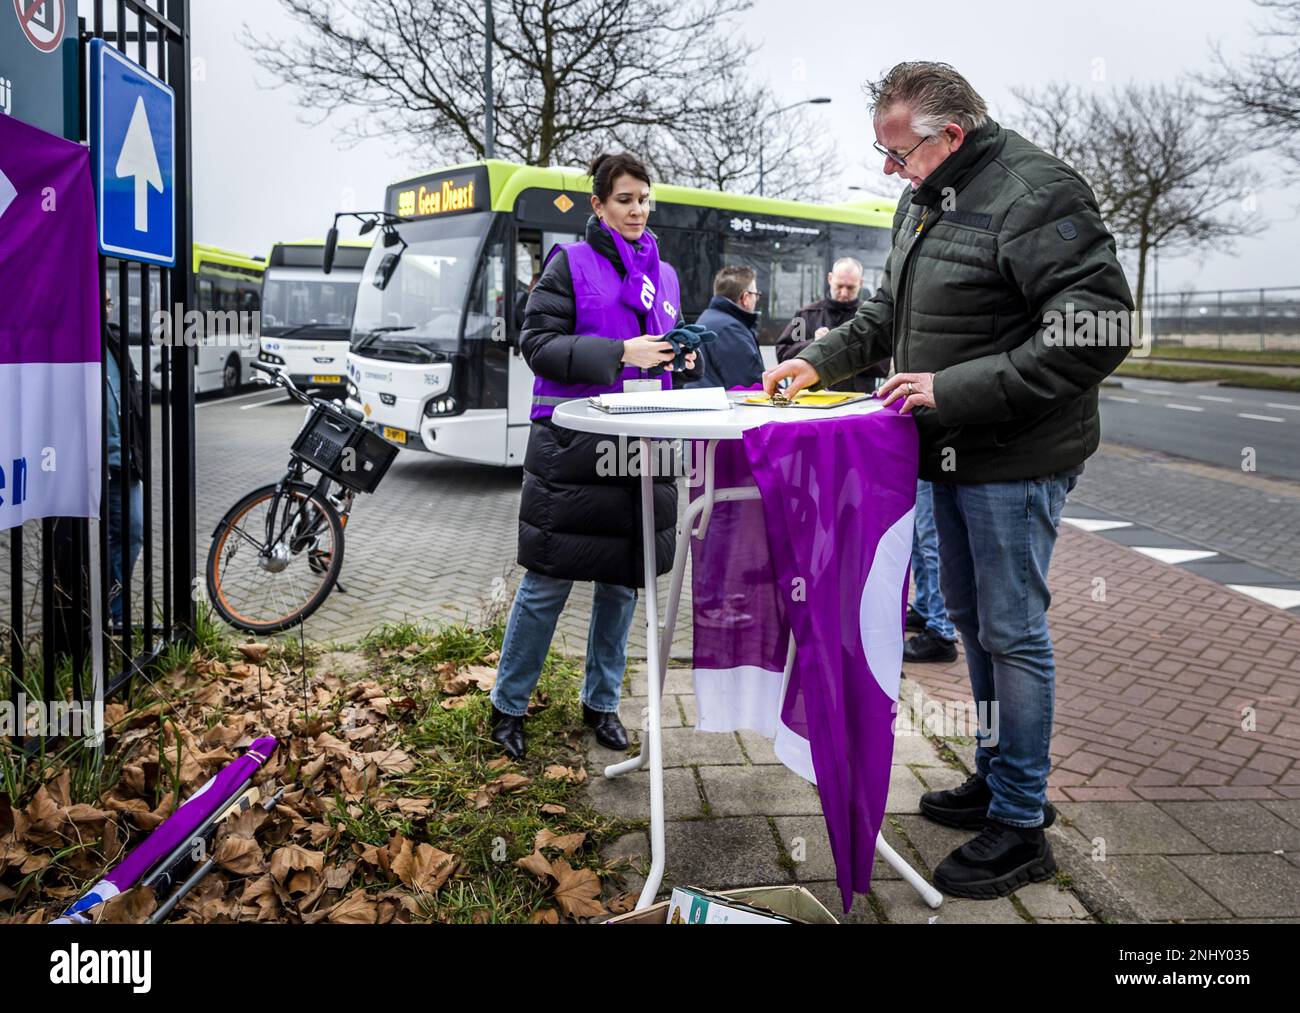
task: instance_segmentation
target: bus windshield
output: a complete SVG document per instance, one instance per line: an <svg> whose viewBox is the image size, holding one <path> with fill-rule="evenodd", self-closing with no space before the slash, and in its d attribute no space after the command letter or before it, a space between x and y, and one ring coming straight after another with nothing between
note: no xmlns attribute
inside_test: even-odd
<svg viewBox="0 0 1300 1013"><path fill-rule="evenodd" d="M290 329L308 326L346 330L351 322L356 295L356 274L350 272L329 280L318 272L298 272L291 269L269 271L264 290L262 310L263 333L274 337Z"/></svg>
<svg viewBox="0 0 1300 1013"><path fill-rule="evenodd" d="M460 349L462 319L475 275L481 242L491 223L491 213L477 213L444 220L428 220L396 226L409 248L387 247L377 242L361 281L352 338L352 351L360 356L402 362L423 363L443 361ZM384 258L401 254L387 286L381 290L376 285ZM478 329L484 322L475 320L469 326Z"/></svg>

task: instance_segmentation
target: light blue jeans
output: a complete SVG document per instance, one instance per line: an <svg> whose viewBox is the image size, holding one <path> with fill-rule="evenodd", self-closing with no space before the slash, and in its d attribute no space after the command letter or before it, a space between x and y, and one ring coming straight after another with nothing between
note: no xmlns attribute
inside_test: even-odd
<svg viewBox="0 0 1300 1013"><path fill-rule="evenodd" d="M559 615L567 601L573 582L526 571L516 594L505 633L496 682L490 697L496 709L516 717L525 716L531 695L539 680ZM593 711L614 713L618 711L626 665L627 642L637 600L636 589L596 582L590 624L582 702Z"/></svg>
<svg viewBox="0 0 1300 1013"><path fill-rule="evenodd" d="M918 480L912 558L912 571L914 587L914 608L925 622L927 631L947 641L956 641L957 632L948 614L940 584L940 543L935 521L932 483Z"/></svg>
<svg viewBox="0 0 1300 1013"><path fill-rule="evenodd" d="M114 625L122 625L124 606L121 593L124 578L122 562L123 530L121 504L121 472L117 469L110 469L108 488L108 546L109 612ZM133 572L143 546L143 483L132 480L130 484L130 524L126 539L129 556L129 569ZM136 602L141 601L138 585L134 589Z"/></svg>
<svg viewBox="0 0 1300 1013"><path fill-rule="evenodd" d="M1055 672L1053 649L1046 618L1051 598L1046 580L1063 507L1078 478L1059 475L1042 479L969 485L934 483L934 512L942 548L941 582L949 613L962 636L980 726L975 765L992 791L989 816L1012 826L1033 827L1042 825L1050 758Z"/></svg>

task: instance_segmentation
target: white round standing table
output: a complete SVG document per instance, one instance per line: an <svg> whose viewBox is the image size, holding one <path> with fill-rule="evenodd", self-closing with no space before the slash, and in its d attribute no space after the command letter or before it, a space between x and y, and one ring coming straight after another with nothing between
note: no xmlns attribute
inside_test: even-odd
<svg viewBox="0 0 1300 1013"><path fill-rule="evenodd" d="M728 411L682 411L615 414L599 411L583 398L556 406L552 420L555 425L581 432L638 440L647 641L648 720L641 755L606 768L604 777L612 779L649 766L652 864L637 904L638 911L653 904L664 874L665 858L661 698L692 538L704 539L715 503L759 499L756 486L715 489L715 455L718 441L742 439L746 431L772 423L817 420L871 414L883 409L876 398L835 409L770 408L735 403L750 394L732 394L733 407ZM703 490L684 513L678 527L675 557L663 626L659 622L654 530L652 445L655 440L707 441L702 479ZM933 908L939 908L943 896L893 850L880 833L876 843L877 853ZM784 677L788 681L793 666L795 647L792 637Z"/></svg>

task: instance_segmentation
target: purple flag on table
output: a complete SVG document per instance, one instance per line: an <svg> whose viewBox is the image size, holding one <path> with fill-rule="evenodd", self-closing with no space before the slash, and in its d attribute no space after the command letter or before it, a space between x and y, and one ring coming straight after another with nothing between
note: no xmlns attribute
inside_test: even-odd
<svg viewBox="0 0 1300 1013"><path fill-rule="evenodd" d="M16 527L29 519L54 516L93 517L99 514L101 442L101 352L98 263L95 210L88 149L0 114L0 530Z"/></svg>
<svg viewBox="0 0 1300 1013"><path fill-rule="evenodd" d="M756 484L762 500L716 504L706 539L694 542L695 668L699 731L724 731L748 727L775 739L776 754L788 767L817 784L846 912L855 893L869 891L876 838L883 820L892 763L893 725L900 679L917 473L917 434L912 418L884 408L871 414L774 423L746 433L742 446L720 442L717 451L717 488ZM790 632L798 645L788 684L782 684Z"/></svg>

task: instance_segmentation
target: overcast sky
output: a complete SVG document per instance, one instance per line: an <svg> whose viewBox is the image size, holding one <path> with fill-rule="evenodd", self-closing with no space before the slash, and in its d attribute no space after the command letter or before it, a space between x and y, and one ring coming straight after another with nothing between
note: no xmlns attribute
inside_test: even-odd
<svg viewBox="0 0 1300 1013"><path fill-rule="evenodd" d="M1034 0L932 0L922 5L888 5L826 0L759 0L743 23L744 34L762 45L755 68L789 102L824 94L834 102L821 110L840 144L845 176L836 200L855 196L846 187L879 170L861 83L899 60L924 58L952 62L985 97L996 117L1008 120L1015 104L1009 89L1063 79L1090 89L1112 88L1130 81L1176 83L1180 76L1208 66L1210 40L1221 40L1230 54L1248 47L1259 12L1248 0L1091 0L1087 3ZM307 127L289 90L264 90L268 80L235 38L241 23L284 36L293 27L273 0L193 0L193 47L203 78L194 89L195 211L197 240L252 253L265 253L274 240L323 235L335 210L379 207L387 183L434 167L412 163L377 140L348 150L339 144L332 126ZM1237 241L1234 252L1217 251L1203 258L1161 259L1161 290L1300 285L1299 187L1289 191L1261 190L1256 201L1260 232ZM1258 184L1243 176L1242 189ZM1099 66L1105 80L1093 80Z"/></svg>

